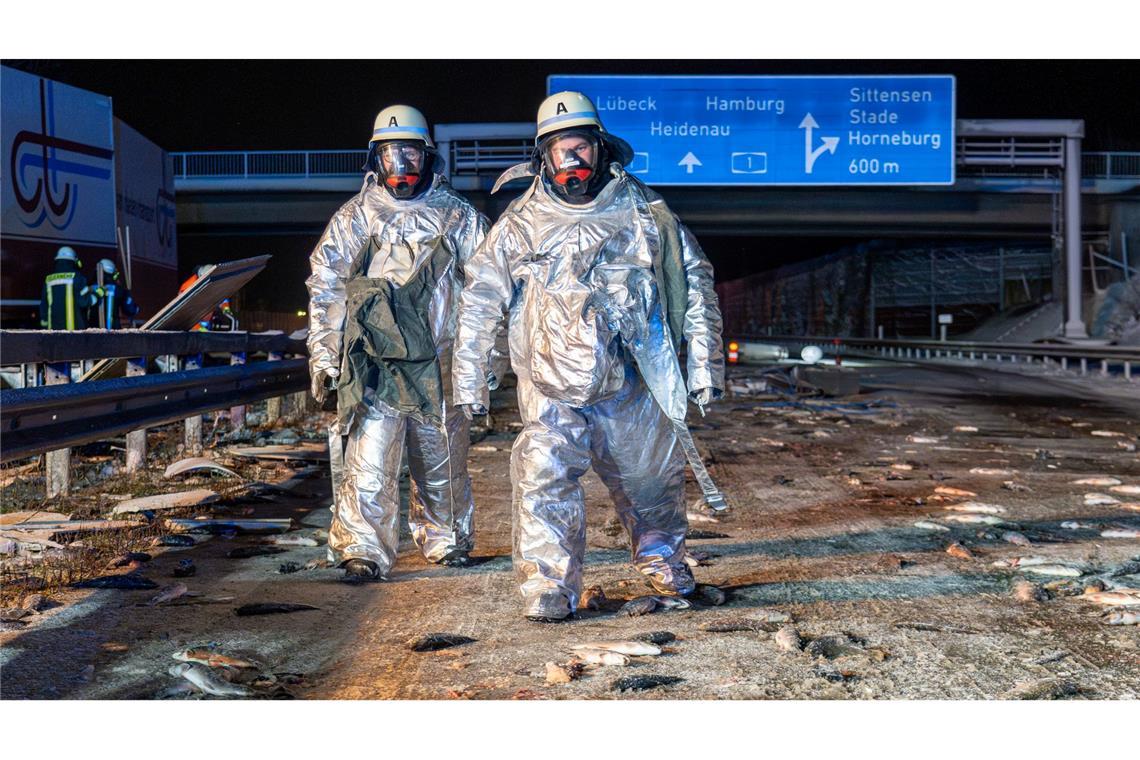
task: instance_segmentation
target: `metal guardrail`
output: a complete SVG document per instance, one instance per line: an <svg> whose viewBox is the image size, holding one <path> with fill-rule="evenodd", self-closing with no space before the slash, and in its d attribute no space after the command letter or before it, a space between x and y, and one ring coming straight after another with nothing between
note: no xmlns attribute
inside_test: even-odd
<svg viewBox="0 0 1140 760"><path fill-rule="evenodd" d="M244 425L245 404L270 398L269 419L282 416L282 396L304 393L308 386L307 360L284 358L288 354L306 354L304 342L279 334L136 331L20 331L0 331L0 362L21 365L23 377L43 375L46 384L0 391L0 461L6 462L48 451L48 497L67 492L69 486L70 456L65 447L88 443L127 433L127 470L137 469L145 461L146 427L186 420L186 449L194 451L201 447L201 413L229 407L234 427ZM127 377L70 383L72 363L108 358L127 358ZM201 368L202 354L230 354L230 366ZM169 357L160 375L147 375L147 357ZM266 360L246 363L248 356L266 353Z"/></svg>
<svg viewBox="0 0 1140 760"><path fill-rule="evenodd" d="M745 335L734 338L741 342L775 343L797 347L800 351L804 346L813 345L833 355L865 356L906 361L991 361L1040 366L1069 370L1071 365L1084 376L1089 373L1091 364L1099 364L1101 375L1109 375L1111 367L1119 367L1126 380L1132 381L1133 366L1140 363L1140 348L1116 346L1087 346L1063 344L1013 344L990 342L873 339L865 338L771 335Z"/></svg>

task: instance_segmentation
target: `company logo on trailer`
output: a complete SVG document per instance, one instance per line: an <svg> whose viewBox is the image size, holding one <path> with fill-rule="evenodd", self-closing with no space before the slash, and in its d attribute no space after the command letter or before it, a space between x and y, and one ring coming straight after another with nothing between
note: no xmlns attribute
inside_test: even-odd
<svg viewBox="0 0 1140 760"><path fill-rule="evenodd" d="M79 185L69 179L77 177L88 177L98 180L109 180L112 172L113 150L76 142L59 136L56 129L52 82L40 78L39 84L40 106L40 131L24 130L14 135L9 163L9 172L16 201L24 214L23 223L30 229L40 228L46 222L57 230L65 230L71 223L81 202Z"/></svg>

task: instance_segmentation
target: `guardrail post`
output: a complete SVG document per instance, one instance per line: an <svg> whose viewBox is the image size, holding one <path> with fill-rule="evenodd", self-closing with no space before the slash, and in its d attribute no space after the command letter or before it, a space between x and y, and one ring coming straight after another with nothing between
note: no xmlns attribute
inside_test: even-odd
<svg viewBox="0 0 1140 760"><path fill-rule="evenodd" d="M191 456L197 456L201 454L203 437L202 430L202 415L196 415L185 419L184 444L185 453ZM183 367L186 371L202 369L203 358L201 354L186 356L183 361Z"/></svg>
<svg viewBox="0 0 1140 760"><path fill-rule="evenodd" d="M244 429L245 425L246 405L239 405L230 408L231 430L236 431ZM231 356L230 366L243 365L246 363L246 352L234 352Z"/></svg>
<svg viewBox="0 0 1140 760"><path fill-rule="evenodd" d="M270 425L274 424L280 419L282 410L282 397L275 397L267 400L266 415L266 423ZM268 361L279 361L283 359L283 354L280 352L268 352Z"/></svg>
<svg viewBox="0 0 1140 760"><path fill-rule="evenodd" d="M1126 380L1131 381L1132 377L1132 369L1130 361L1124 361L1124 372Z"/></svg>
<svg viewBox="0 0 1140 760"><path fill-rule="evenodd" d="M62 449L48 452L46 456L46 495L48 499L67 495L70 489L70 449ZM44 365L44 373L45 385L70 384L70 362L50 363Z"/></svg>
<svg viewBox="0 0 1140 760"><path fill-rule="evenodd" d="M1103 376L1108 376L1108 364L1107 360L1103 359L1101 361L1101 370L1100 374Z"/></svg>
<svg viewBox="0 0 1140 760"><path fill-rule="evenodd" d="M140 429L128 433L126 437L126 473L136 472L144 466L146 458L146 439L147 433L146 429ZM132 377L146 375L147 357L136 357L127 360L126 377Z"/></svg>
<svg viewBox="0 0 1140 760"><path fill-rule="evenodd" d="M1082 376L1087 375L1088 367L1088 362L1087 358L1082 357L1080 361L1081 373Z"/></svg>
<svg viewBox="0 0 1140 760"><path fill-rule="evenodd" d="M1068 357L1061 357L1060 363L1062 370L1067 371L1068 369Z"/></svg>

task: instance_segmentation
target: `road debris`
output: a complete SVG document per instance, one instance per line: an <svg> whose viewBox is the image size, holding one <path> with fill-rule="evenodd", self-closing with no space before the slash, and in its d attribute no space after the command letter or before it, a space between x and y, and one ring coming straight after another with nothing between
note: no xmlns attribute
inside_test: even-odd
<svg viewBox="0 0 1140 760"><path fill-rule="evenodd" d="M961 559L972 560L976 558L973 552L959 542L955 542L947 546L946 553L956 558Z"/></svg>
<svg viewBox="0 0 1140 760"><path fill-rule="evenodd" d="M998 699L1009 700L1054 700L1077 695L1081 693L1080 687L1069 681L1053 679L1047 679L1040 681L1021 683L1000 695Z"/></svg>
<svg viewBox="0 0 1140 760"><path fill-rule="evenodd" d="M162 591L147 602L147 606L156 606L161 605L183 596L188 593L188 588L183 584L179 583L164 588Z"/></svg>
<svg viewBox="0 0 1140 760"><path fill-rule="evenodd" d="M646 690L659 687L672 685L683 682L683 678L667 675L641 675L621 678L613 682L612 689L621 692Z"/></svg>
<svg viewBox="0 0 1140 760"><path fill-rule="evenodd" d="M278 546L299 547L315 547L321 545L318 541L311 537L298 535L274 535L262 539L265 543Z"/></svg>
<svg viewBox="0 0 1140 760"><path fill-rule="evenodd" d="M676 635L668 631L652 631L634 635L631 640L641 641L657 645L661 645L670 643L676 640Z"/></svg>
<svg viewBox="0 0 1140 760"><path fill-rule="evenodd" d="M686 535L686 538L692 540L704 540L725 539L730 537L726 534L712 531L700 530L689 530Z"/></svg>
<svg viewBox="0 0 1140 760"><path fill-rule="evenodd" d="M283 533L293 528L293 522L290 518L276 519L176 519L165 520L166 526L172 530L184 532L227 533L246 533L250 534Z"/></svg>
<svg viewBox="0 0 1140 760"><path fill-rule="evenodd" d="M116 569L132 565L136 566L152 561L152 555L144 552L127 552L112 559L106 566L107 569Z"/></svg>
<svg viewBox="0 0 1140 760"><path fill-rule="evenodd" d="M1140 589L1126 588L1122 587L1107 591L1102 591L1082 594L1079 598L1084 601L1107 606L1133 606L1140 605Z"/></svg>
<svg viewBox="0 0 1140 760"><path fill-rule="evenodd" d="M1135 539L1140 538L1140 530L1132 529L1109 529L1101 532L1099 536L1106 538L1118 538Z"/></svg>
<svg viewBox="0 0 1140 760"><path fill-rule="evenodd" d="M277 572L279 574L291 574L296 573L302 570L303 566L296 562L291 561L282 564L278 567Z"/></svg>
<svg viewBox="0 0 1140 760"><path fill-rule="evenodd" d="M987 514L956 514L943 517L944 520L961 523L968 524L1003 525L1006 521L1000 519Z"/></svg>
<svg viewBox="0 0 1140 760"><path fill-rule="evenodd" d="M1122 610L1120 611L1110 611L1106 613L1102 619L1106 625L1135 625L1140 624L1140 611L1128 610Z"/></svg>
<svg viewBox="0 0 1140 760"><path fill-rule="evenodd" d="M1001 514L1007 512L1006 508L998 505L971 501L960 504L947 505L943 507L946 510L968 513L983 514Z"/></svg>
<svg viewBox="0 0 1140 760"><path fill-rule="evenodd" d="M247 616L290 613L292 612L310 610L317 610L321 608L306 604L270 602L268 603L253 603L244 605L235 609L235 614L239 616Z"/></svg>
<svg viewBox="0 0 1140 760"><path fill-rule="evenodd" d="M1030 492L1033 490L1027 486L1017 483L1011 480L1003 482L1002 489L1014 492Z"/></svg>
<svg viewBox="0 0 1140 760"><path fill-rule="evenodd" d="M1047 601L1051 598L1049 593L1044 589L1028 580L1020 579L1013 584L1012 589L1013 596L1019 601L1026 602L1042 602Z"/></svg>
<svg viewBox="0 0 1140 760"><path fill-rule="evenodd" d="M240 478L239 474L211 459L204 457L192 457L175 462L168 466L164 472L164 478L168 479L180 475L202 469L207 469L229 477Z"/></svg>
<svg viewBox="0 0 1140 760"><path fill-rule="evenodd" d="M864 653L864 647L847 633L821 636L808 643L804 651L815 657L821 657L830 660L849 656L860 655Z"/></svg>
<svg viewBox="0 0 1140 760"><path fill-rule="evenodd" d="M1116 478L1104 477L1090 477L1071 481L1076 485L1086 485L1100 487L1119 486L1122 482Z"/></svg>
<svg viewBox="0 0 1140 760"><path fill-rule="evenodd" d="M429 633L408 642L408 646L412 651L419 652L435 651L476 642L477 640L463 635L437 632L438 633Z"/></svg>
<svg viewBox="0 0 1140 760"><path fill-rule="evenodd" d="M195 576L197 568L193 560L188 558L179 560L172 572L172 576L178 578L185 578Z"/></svg>
<svg viewBox="0 0 1140 760"><path fill-rule="evenodd" d="M260 666L248 661L228 656L220 652L216 652L210 647L192 647L180 651L172 655L174 659L183 662L196 662L214 668L223 668L247 670L258 670Z"/></svg>
<svg viewBox="0 0 1140 760"><path fill-rule="evenodd" d="M36 614L34 610L23 608L5 608L0 611L0 622L16 622L33 615Z"/></svg>
<svg viewBox="0 0 1140 760"><path fill-rule="evenodd" d="M939 486L934 489L935 494L954 497L974 497L978 495L972 491L945 486Z"/></svg>
<svg viewBox="0 0 1140 760"><path fill-rule="evenodd" d="M561 664L550 661L545 663L545 679L547 683L551 685L569 683L580 676L583 668L581 663L573 662Z"/></svg>
<svg viewBox="0 0 1140 760"><path fill-rule="evenodd" d="M979 630L956 626L922 622L902 621L898 621L892 624L896 629L904 629L933 632L965 634L978 634L983 632Z"/></svg>
<svg viewBox="0 0 1140 760"><path fill-rule="evenodd" d="M1080 569L1066 565L1060 564L1038 564L1026 565L1023 563L1017 566L1018 571L1041 575L1061 577L1078 577L1084 574Z"/></svg>
<svg viewBox="0 0 1140 760"><path fill-rule="evenodd" d="M1084 502L1085 506L1102 506L1119 504L1120 500L1106 494L1094 493L1086 493L1084 496Z"/></svg>
<svg viewBox="0 0 1140 760"><path fill-rule="evenodd" d="M591 649L579 649L574 651L574 656L580 659L583 663L587 664L605 666L626 666L630 663L630 659L627 655L611 651Z"/></svg>
<svg viewBox="0 0 1140 760"><path fill-rule="evenodd" d="M192 537L188 535L169 534L155 537L152 541L152 546L181 547L194 547L198 542Z"/></svg>
<svg viewBox="0 0 1140 760"><path fill-rule="evenodd" d="M969 472L976 475L991 476L1010 477L1016 474L1016 471L1006 469L994 468L988 468L977 467L969 469Z"/></svg>
<svg viewBox="0 0 1140 760"><path fill-rule="evenodd" d="M111 515L127 514L185 508L210 504L218 500L218 494L214 491L206 489L196 489L188 491L129 499L120 503L113 508Z"/></svg>
<svg viewBox="0 0 1140 760"><path fill-rule="evenodd" d="M914 527L915 527L925 530L950 532L951 528L929 521L918 521L914 523Z"/></svg>

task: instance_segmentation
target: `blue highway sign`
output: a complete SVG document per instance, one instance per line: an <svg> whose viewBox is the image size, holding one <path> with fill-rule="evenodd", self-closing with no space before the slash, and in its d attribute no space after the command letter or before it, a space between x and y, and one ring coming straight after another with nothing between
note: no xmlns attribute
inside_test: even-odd
<svg viewBox="0 0 1140 760"><path fill-rule="evenodd" d="M593 101L607 130L631 142L637 156L626 169L651 185L946 185L954 183L955 81L953 76L603 76L555 75L548 78L548 94L568 90L582 91Z"/></svg>

